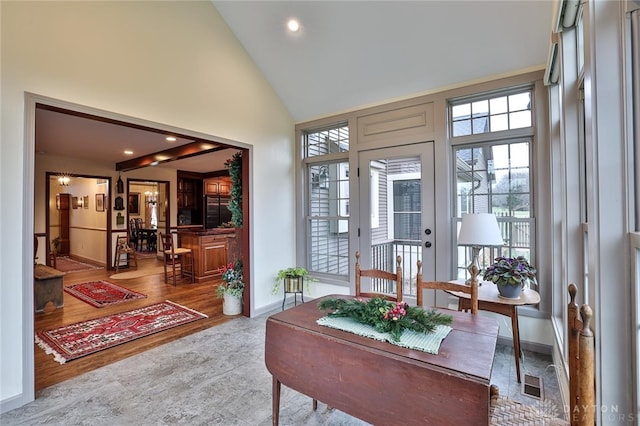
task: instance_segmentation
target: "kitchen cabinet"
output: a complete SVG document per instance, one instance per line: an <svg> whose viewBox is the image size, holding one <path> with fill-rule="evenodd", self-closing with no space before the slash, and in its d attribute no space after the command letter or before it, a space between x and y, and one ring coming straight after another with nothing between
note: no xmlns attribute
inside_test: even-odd
<svg viewBox="0 0 640 426"><path fill-rule="evenodd" d="M205 195L218 195L229 196L231 189L231 182L230 177L216 177L214 178L209 178L204 180Z"/></svg>
<svg viewBox="0 0 640 426"><path fill-rule="evenodd" d="M200 208L199 201L201 199L202 189L201 181L194 179L178 178L177 183L177 198L178 209L189 209L196 210Z"/></svg>
<svg viewBox="0 0 640 426"><path fill-rule="evenodd" d="M220 268L235 259L230 259L229 252L229 248L233 244L236 237L234 229L214 229L205 231L191 230L184 230L179 232L180 247L191 249L194 257L195 281L200 282L220 276Z"/></svg>

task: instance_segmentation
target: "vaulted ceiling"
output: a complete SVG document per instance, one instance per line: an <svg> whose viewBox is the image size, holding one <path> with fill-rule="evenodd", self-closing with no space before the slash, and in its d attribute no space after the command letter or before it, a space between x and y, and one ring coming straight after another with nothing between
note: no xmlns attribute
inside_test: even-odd
<svg viewBox="0 0 640 426"><path fill-rule="evenodd" d="M296 122L304 121L394 100L410 97L544 67L548 53L550 29L555 3L541 0L469 1L446 0L442 1L213 1L214 5L281 99ZM139 156L191 142L187 137L168 144L163 133L65 114L43 108L36 113L36 150L44 152L119 162L129 159L112 149L114 140L134 140ZM222 164L229 154L229 150L187 159L170 164L173 168L202 172L223 169ZM288 32L285 25L290 18L298 18L301 26L297 33ZM92 149L79 151L77 147L91 142Z"/></svg>

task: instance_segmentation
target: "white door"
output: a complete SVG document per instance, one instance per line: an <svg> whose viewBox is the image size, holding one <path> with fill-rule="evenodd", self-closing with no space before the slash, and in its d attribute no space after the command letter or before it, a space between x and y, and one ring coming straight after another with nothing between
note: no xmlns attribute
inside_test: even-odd
<svg viewBox="0 0 640 426"><path fill-rule="evenodd" d="M426 142L405 146L364 151L359 154L359 184L360 212L359 247L361 268L366 269L373 268L396 272L396 256L401 256L404 281L403 292L405 296L416 296L415 285L418 259L423 262L422 269L423 279L435 279L435 253L433 245L435 235L434 176L434 142ZM376 288L376 286L385 286L389 284L362 281L363 291L374 291L391 292L389 288Z"/></svg>

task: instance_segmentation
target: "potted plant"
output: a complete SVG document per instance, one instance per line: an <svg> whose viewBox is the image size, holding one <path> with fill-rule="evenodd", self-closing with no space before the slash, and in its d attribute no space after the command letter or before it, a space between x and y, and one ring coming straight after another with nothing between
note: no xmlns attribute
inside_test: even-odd
<svg viewBox="0 0 640 426"><path fill-rule="evenodd" d="M56 236L51 242L51 251L55 254L53 255L57 255L60 246L61 240L60 236Z"/></svg>
<svg viewBox="0 0 640 426"><path fill-rule="evenodd" d="M230 199L228 204L228 208L231 213L231 221L236 228L242 228L243 221L242 198L242 151L238 151L223 164L229 169L229 174L231 181Z"/></svg>
<svg viewBox="0 0 640 426"><path fill-rule="evenodd" d="M512 258L500 256L495 259L495 263L486 268L483 275L484 280L491 281L495 283L501 296L507 298L519 298L527 280L531 283L536 284L536 274L537 270L522 256Z"/></svg>
<svg viewBox="0 0 640 426"><path fill-rule="evenodd" d="M278 271L274 281L274 284L272 290L272 294L278 294L281 283L284 282L284 291L290 293L301 292L303 283L306 279L307 283L317 280L309 277L309 273L304 267L289 267Z"/></svg>
<svg viewBox="0 0 640 426"><path fill-rule="evenodd" d="M216 290L217 297L223 299L223 314L228 315L239 315L242 311L242 299L244 287L243 274L243 267L241 259L234 262L230 262L219 269L222 275L222 283L219 284Z"/></svg>

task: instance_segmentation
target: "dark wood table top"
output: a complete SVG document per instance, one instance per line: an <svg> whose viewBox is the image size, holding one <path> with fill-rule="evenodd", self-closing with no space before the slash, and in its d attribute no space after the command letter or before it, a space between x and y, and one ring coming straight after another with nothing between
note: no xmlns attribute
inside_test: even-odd
<svg viewBox="0 0 640 426"><path fill-rule="evenodd" d="M442 342L437 355L401 347L385 342L378 341L341 330L331 328L317 324L316 321L330 312L318 309L319 298L270 316L268 321L275 321L333 338L385 352L392 356L399 356L411 359L415 361L427 363L436 368L444 368L450 370L455 374L461 374L475 377L483 381L489 382L494 358L499 326L496 320L467 313L444 309L437 310L453 317L452 330ZM352 297L351 296L331 295L324 298Z"/></svg>

